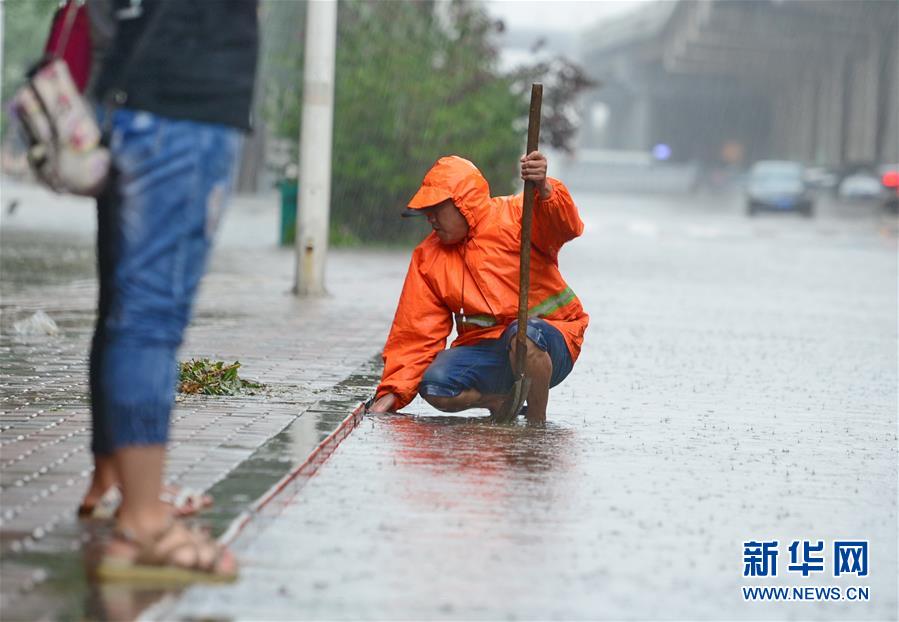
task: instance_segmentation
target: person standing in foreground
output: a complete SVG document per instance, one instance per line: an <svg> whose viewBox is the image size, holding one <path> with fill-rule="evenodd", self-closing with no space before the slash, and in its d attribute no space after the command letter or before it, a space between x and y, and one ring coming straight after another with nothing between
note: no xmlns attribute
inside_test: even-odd
<svg viewBox="0 0 899 622"><path fill-rule="evenodd" d="M456 412L472 408L487 408L494 416L503 406L519 370L514 369L518 300L518 271L521 230L522 195L491 198L487 182L472 162L455 155L441 158L429 170L404 215L425 215L434 231L415 248L384 353L384 371L370 412L382 412L401 409L418 394L440 411ZM547 177L547 159L537 150L521 158L521 179L533 181L538 192L533 218L526 368L531 383L525 412L529 422L545 422L549 388L560 383L570 372L580 351L589 318L558 270L558 253L564 244L582 234L584 228L575 205L563 182ZM444 349L454 321L458 336L449 349Z"/></svg>
<svg viewBox="0 0 899 622"><path fill-rule="evenodd" d="M243 130L248 130L258 47L257 0L113 0L117 32L96 85L96 100L112 104L101 115L101 125L108 127L114 168L108 190L98 199L98 263L100 286L98 318L90 356L90 383L93 424L94 481L87 497L103 490L114 477L123 495L113 536L104 550L96 572L101 579L230 580L236 577L237 564L232 554L201 533L174 519L172 507L160 499L170 416L177 377L176 357L216 229L231 187Z"/></svg>

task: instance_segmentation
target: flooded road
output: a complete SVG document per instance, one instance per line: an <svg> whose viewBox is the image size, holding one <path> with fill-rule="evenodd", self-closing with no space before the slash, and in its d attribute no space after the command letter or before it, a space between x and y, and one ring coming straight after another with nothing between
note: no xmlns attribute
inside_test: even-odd
<svg viewBox="0 0 899 622"><path fill-rule="evenodd" d="M737 199L639 198L575 193L588 230L562 254L562 271L592 317L583 353L571 376L551 394L547 428L490 425L479 419L441 416L417 399L403 416L368 417L303 489L285 494L275 513L247 529L234 545L244 565L240 582L228 588L195 587L147 612L147 618L308 619L893 619L896 614L896 228L872 206L824 205L812 222L784 214L747 220ZM833 577L830 552L826 573L799 574L787 568L792 540L831 542L838 539L868 540L871 572L866 576ZM740 586L868 586L870 602L744 602ZM780 567L776 577L744 577L744 541L779 541Z"/></svg>

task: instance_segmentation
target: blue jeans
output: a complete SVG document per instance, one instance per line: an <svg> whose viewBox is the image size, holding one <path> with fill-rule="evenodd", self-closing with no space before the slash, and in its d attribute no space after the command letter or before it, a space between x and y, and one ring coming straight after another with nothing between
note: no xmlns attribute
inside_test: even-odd
<svg viewBox="0 0 899 622"><path fill-rule="evenodd" d="M454 347L440 352L425 372L419 387L420 396L454 397L472 387L482 394L504 394L510 391L515 382L509 356L512 339L518 333L518 322L514 321L498 339L485 340L471 345ZM552 363L551 387L558 385L572 370L573 362L564 338L559 330L540 318L530 318L527 327L527 336L542 350L549 353Z"/></svg>
<svg viewBox="0 0 899 622"><path fill-rule="evenodd" d="M91 449L95 454L107 455L124 446L166 444L177 375L176 351L181 343L214 234L230 190L241 139L240 131L229 127L167 118L140 111L121 109L113 112L110 147L115 168L108 189L98 200L98 267L100 286L97 322L90 355L90 384L93 432Z"/></svg>

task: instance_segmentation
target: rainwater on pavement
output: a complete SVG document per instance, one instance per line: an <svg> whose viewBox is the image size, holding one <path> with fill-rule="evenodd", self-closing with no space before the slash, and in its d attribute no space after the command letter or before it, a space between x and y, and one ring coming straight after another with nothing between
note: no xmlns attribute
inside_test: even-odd
<svg viewBox="0 0 899 622"><path fill-rule="evenodd" d="M896 614L896 223L871 205L823 203L814 220L781 213L746 219L738 197L601 195L573 190L588 230L561 254L562 271L592 317L582 354L571 376L551 394L547 427L496 426L474 417L444 417L417 400L400 416L369 416L302 490L286 491L270 515L251 527L234 544L244 567L238 584L226 588L196 586L146 612L149 619L894 619ZM871 572L866 578L787 573L789 541L868 540ZM870 587L870 602L801 603L743 602L741 585L862 585ZM743 542L775 539L783 545L778 576L767 581L744 577Z"/></svg>

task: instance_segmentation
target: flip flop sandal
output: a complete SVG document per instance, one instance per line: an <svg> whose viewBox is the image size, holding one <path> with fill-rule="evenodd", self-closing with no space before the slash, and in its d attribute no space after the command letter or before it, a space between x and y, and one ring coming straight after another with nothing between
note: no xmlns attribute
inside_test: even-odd
<svg viewBox="0 0 899 622"><path fill-rule="evenodd" d="M212 498L199 490L183 487L184 488L168 489L163 489L160 495L160 500L174 508L175 515L179 517L189 516L194 514L213 505Z"/></svg>
<svg viewBox="0 0 899 622"><path fill-rule="evenodd" d="M138 553L134 559L127 559L120 556L103 555L95 571L98 579L105 582L126 582L159 585L182 585L192 583L229 583L237 580L237 572L225 573L218 571L219 564L226 549L203 532L187 528L181 521L173 520L156 535L142 540L129 530L117 529L114 536L138 547ZM175 544L163 546L163 542L179 527L185 530L184 536L174 538ZM178 556L185 548L193 551L185 564Z"/></svg>
<svg viewBox="0 0 899 622"><path fill-rule="evenodd" d="M94 505L83 504L79 506L77 514L80 519L97 520L108 520L114 518L121 502L121 492L117 486L111 486Z"/></svg>

